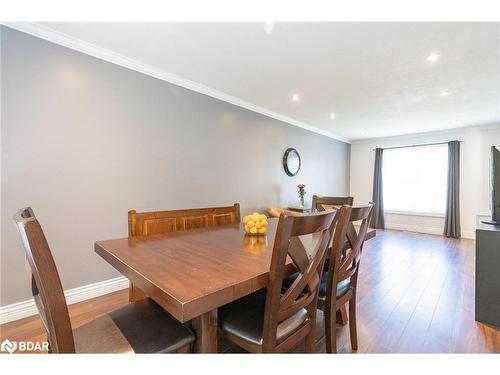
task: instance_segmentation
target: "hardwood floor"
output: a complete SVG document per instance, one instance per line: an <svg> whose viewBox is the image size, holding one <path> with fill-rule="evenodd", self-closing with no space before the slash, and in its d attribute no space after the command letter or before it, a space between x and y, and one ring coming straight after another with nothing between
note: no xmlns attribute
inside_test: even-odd
<svg viewBox="0 0 500 375"><path fill-rule="evenodd" d="M436 236L394 231L377 231L377 237L365 243L359 278L357 314L359 353L500 353L500 330L474 321L474 240L454 240ZM99 315L128 303L128 289L69 306L69 311L74 328ZM0 326L0 339L38 341L45 338L39 318L34 316ZM348 325L337 328L339 353L351 353ZM240 352L222 340L219 344L220 352ZM324 352L324 341L318 344L318 352ZM323 331L319 323L318 335Z"/></svg>

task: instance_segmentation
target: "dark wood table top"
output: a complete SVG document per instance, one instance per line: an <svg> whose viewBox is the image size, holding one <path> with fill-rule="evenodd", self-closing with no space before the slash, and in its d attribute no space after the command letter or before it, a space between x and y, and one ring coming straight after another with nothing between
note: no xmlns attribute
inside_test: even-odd
<svg viewBox="0 0 500 375"><path fill-rule="evenodd" d="M272 251L278 218L268 220L267 234L263 236L249 236L245 234L241 224L219 226L146 237L123 238L95 242L95 251L109 263L181 322L185 322L267 286ZM291 259L287 259L287 273L293 273L294 269ZM314 235L302 237L305 246L307 241L315 241Z"/></svg>
<svg viewBox="0 0 500 375"><path fill-rule="evenodd" d="M270 219L266 236L246 236L240 224L198 229L148 237L124 238L95 242L95 251L180 321L184 322L267 286L272 249L278 219ZM293 270L291 260L287 260L292 273Z"/></svg>

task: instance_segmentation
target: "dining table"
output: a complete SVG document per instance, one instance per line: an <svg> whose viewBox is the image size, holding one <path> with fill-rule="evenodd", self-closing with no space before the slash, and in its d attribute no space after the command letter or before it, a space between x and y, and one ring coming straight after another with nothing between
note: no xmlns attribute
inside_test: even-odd
<svg viewBox="0 0 500 375"><path fill-rule="evenodd" d="M181 323L190 324L197 336L194 352L205 353L217 353L217 312L218 308L268 286L270 263L278 219L270 218L268 222L266 235L256 236L246 235L241 223L194 229L144 237L140 236L99 241L95 242L95 252L99 255ZM292 261L288 256L285 268L286 275L296 272ZM300 237L304 245L309 241L315 241L312 235Z"/></svg>

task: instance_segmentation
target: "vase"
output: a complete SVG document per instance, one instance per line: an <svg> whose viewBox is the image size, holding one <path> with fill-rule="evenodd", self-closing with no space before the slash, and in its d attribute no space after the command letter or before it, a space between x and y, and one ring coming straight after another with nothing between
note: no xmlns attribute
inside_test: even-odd
<svg viewBox="0 0 500 375"><path fill-rule="evenodd" d="M303 208L305 207L304 196L300 196L300 207Z"/></svg>

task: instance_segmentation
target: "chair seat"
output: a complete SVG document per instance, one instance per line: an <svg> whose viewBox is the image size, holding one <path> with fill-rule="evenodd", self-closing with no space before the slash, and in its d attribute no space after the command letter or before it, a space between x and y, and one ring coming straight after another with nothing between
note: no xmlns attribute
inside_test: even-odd
<svg viewBox="0 0 500 375"><path fill-rule="evenodd" d="M318 295L319 300L325 300L326 296L328 277L328 272L323 270L320 286L319 293L319 297ZM350 287L350 281L347 279L342 281L337 284L337 299L341 297L346 294ZM296 273L291 275L283 280L283 292L290 287L297 277L299 273Z"/></svg>
<svg viewBox="0 0 500 375"><path fill-rule="evenodd" d="M346 279L341 281L337 284L336 298L338 299L340 298L347 293L350 287L350 279ZM319 291L319 296L317 297L321 300L325 300L326 298L327 289L328 277L328 272L323 272Z"/></svg>
<svg viewBox="0 0 500 375"><path fill-rule="evenodd" d="M75 349L77 353L171 353L195 341L195 335L166 312L152 300L148 298L133 303L102 316L74 330Z"/></svg>
<svg viewBox="0 0 500 375"><path fill-rule="evenodd" d="M266 294L266 289L262 289L252 294L242 298L219 309L219 325L222 331L258 345L261 345L263 341L263 330L265 306ZM307 309L301 309L291 317L278 324L277 335L277 339L278 343L282 341L307 321Z"/></svg>

